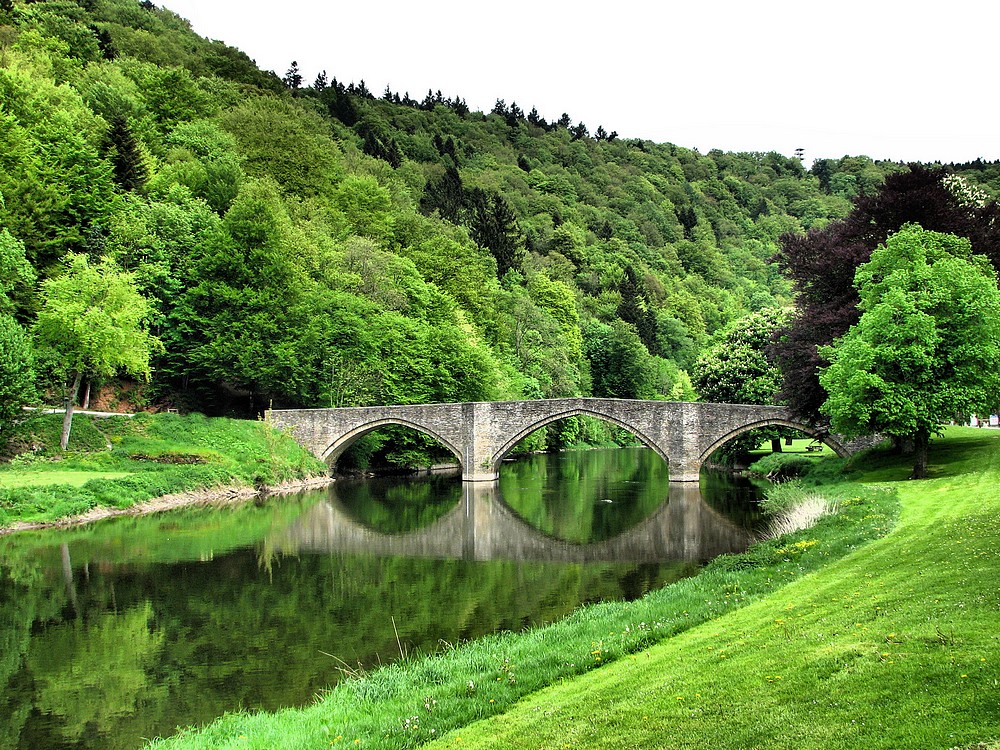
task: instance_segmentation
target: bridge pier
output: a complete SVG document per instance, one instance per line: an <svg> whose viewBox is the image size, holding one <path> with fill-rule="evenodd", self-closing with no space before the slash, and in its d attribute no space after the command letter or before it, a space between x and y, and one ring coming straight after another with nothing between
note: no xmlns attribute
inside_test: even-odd
<svg viewBox="0 0 1000 750"><path fill-rule="evenodd" d="M461 462L462 463L462 482L494 482L499 478L498 467L493 459L496 448L495 429L492 419L492 402L463 403L463 449Z"/></svg>

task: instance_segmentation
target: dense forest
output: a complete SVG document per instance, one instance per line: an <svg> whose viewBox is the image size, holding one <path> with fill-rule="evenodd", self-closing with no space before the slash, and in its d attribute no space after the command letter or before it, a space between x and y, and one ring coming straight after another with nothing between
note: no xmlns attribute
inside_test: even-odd
<svg viewBox="0 0 1000 750"><path fill-rule="evenodd" d="M793 303L792 278L777 261L782 239L818 233L849 216L860 199L877 194L887 177L909 173L911 166L854 156L803 163L776 153L702 153L679 146L625 138L560 114L550 119L499 98L491 113L471 111L460 96L372 91L321 72L310 85L294 62L283 76L260 70L242 51L200 37L178 16L145 0L0 0L0 333L8 393L60 394L70 373L65 355L36 332L59 279L88 264L96 273L123 279L147 301L141 313L154 337L147 379L128 398L142 406L250 416L268 407L305 407L575 396L696 399L698 357L730 338L743 320L786 319L774 312ZM1000 190L1000 163L975 162L945 169L986 198ZM540 438L552 445L602 439L587 422L570 420ZM91 367L82 384L124 389L124 382Z"/></svg>

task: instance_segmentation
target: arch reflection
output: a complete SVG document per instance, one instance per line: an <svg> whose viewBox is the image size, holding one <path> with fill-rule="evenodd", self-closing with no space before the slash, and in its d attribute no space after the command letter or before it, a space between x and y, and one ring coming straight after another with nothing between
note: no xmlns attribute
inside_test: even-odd
<svg viewBox="0 0 1000 750"><path fill-rule="evenodd" d="M501 560L579 563L602 562L660 562L672 560L705 562L720 554L744 551L753 539L751 533L705 503L697 484L670 482L667 498L652 514L632 528L612 538L595 543L577 544L549 536L526 523L504 504L498 483L462 483L462 502L426 528L403 534L384 534L354 520L339 499L336 484L331 487L327 501L318 503L269 541L273 551L293 554L298 552L357 553L379 556L425 557L482 561Z"/></svg>

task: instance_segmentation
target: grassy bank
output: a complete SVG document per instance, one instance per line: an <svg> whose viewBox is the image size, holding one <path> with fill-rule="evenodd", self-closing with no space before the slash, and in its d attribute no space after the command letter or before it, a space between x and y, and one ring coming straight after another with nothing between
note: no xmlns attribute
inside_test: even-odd
<svg viewBox="0 0 1000 750"><path fill-rule="evenodd" d="M325 467L288 437L259 422L225 419L209 419L200 415L150 414L102 419L75 415L70 450L62 454L58 449L61 414L36 415L18 426L16 443L24 451L8 463L0 464L0 528L19 523L53 522L99 508L123 509L148 500L170 494L237 486L271 486L325 472Z"/></svg>
<svg viewBox="0 0 1000 750"><path fill-rule="evenodd" d="M338 684L314 706L272 714L240 713L225 716L204 729L187 731L153 744L157 749L222 748L316 748L340 745L391 748L415 747L445 736L446 745L462 746L474 740L484 747L564 747L563 736L526 740L524 734L535 730L532 724L558 710L553 726L566 727L602 713L604 700L584 701L565 711L559 706L596 679L610 679L649 661L654 651L696 633L726 629L726 619L753 603L767 603L777 592L799 580L814 581L820 570L885 535L892 528L898 504L893 491L844 483L826 492L840 506L840 513L823 519L812 529L758 544L746 554L719 558L697 575L631 603L608 603L587 607L552 625L519 633L505 633L456 647L443 644L441 654L386 667ZM622 683L622 700L670 680L668 664L646 675L649 684ZM627 722L618 725L611 736L594 735L594 746L606 747L613 738L632 732ZM518 722L518 730L495 739L509 717ZM729 647L720 662L753 646Z"/></svg>
<svg viewBox="0 0 1000 750"><path fill-rule="evenodd" d="M958 427L934 445L932 480L905 482L910 467L890 457L871 461L857 479L893 488L901 499L902 516L894 532L813 574L795 580L756 603L660 643L631 658L532 695L505 714L502 721L486 721L454 731L429 747L636 748L995 748L1000 737L1000 547L998 483L1000 479L1000 437Z"/></svg>

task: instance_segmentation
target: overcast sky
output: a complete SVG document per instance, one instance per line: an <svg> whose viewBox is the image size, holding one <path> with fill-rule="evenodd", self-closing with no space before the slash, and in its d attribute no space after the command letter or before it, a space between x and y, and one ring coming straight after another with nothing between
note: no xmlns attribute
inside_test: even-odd
<svg viewBox="0 0 1000 750"><path fill-rule="evenodd" d="M321 69L344 83L363 81L378 96L387 87L421 100L429 89L464 98L473 110L490 111L498 97L553 120L565 112L594 131L599 125L622 136L672 143L701 150L776 151L789 156L803 147L807 167L815 159L864 154L876 159L932 161L1000 160L1000 114L995 43L1000 17L1000 3L964 0L921 4L879 0L842 0L836 4L778 0L604 1L505 0L494 4L462 0L398 0L331 2L312 0L165 0L164 5L190 21L195 32L240 48L262 67L283 75L295 59L309 84Z"/></svg>

